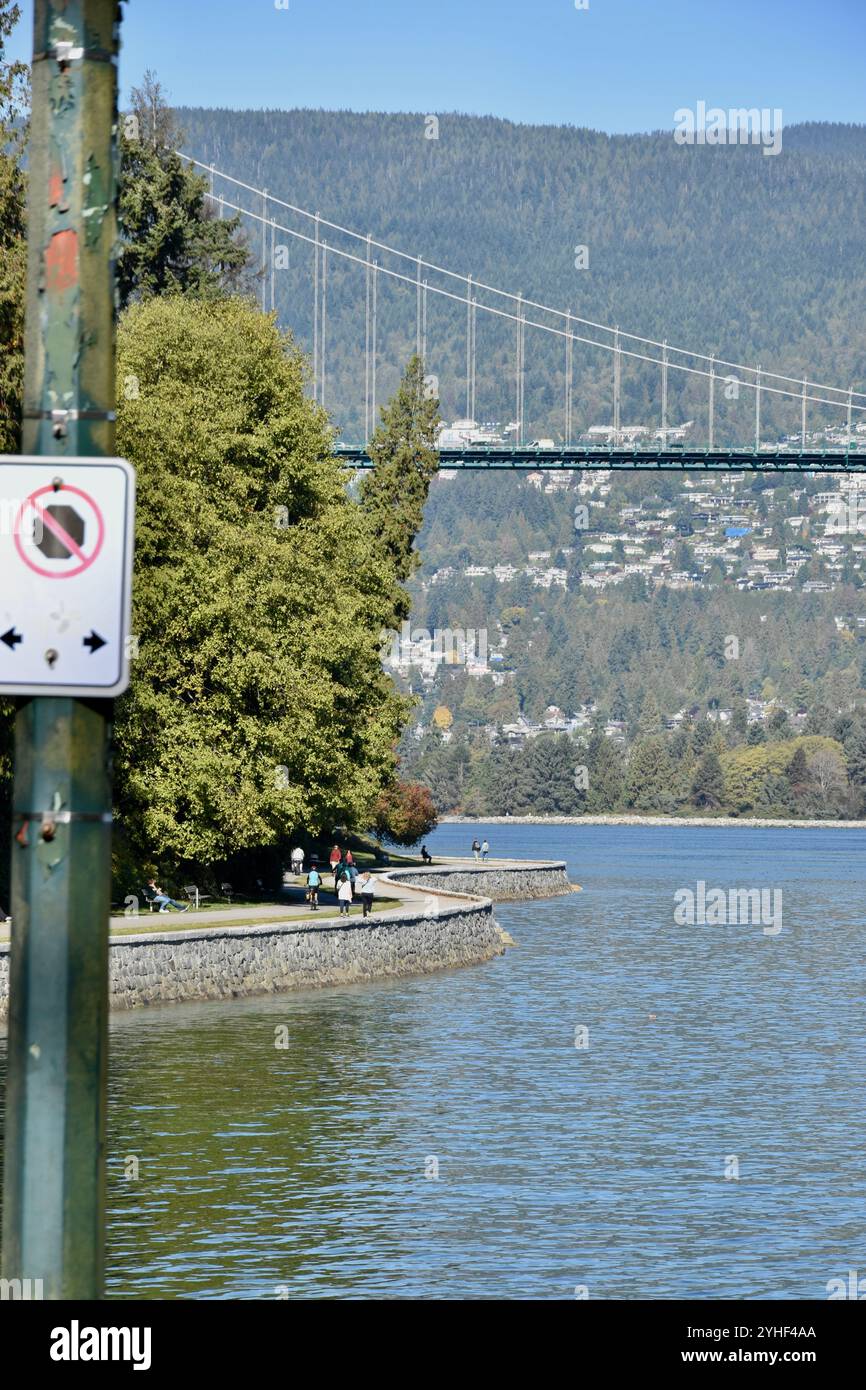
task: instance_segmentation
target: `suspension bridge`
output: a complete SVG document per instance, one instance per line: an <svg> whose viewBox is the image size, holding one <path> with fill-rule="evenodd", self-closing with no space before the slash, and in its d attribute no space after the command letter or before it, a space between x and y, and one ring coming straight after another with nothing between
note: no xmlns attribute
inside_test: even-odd
<svg viewBox="0 0 866 1390"><path fill-rule="evenodd" d="M328 366L335 266L355 271L359 318L363 317L363 398L342 407L362 436L362 442L338 444L335 451L353 468L373 467L366 445L375 429L385 367L392 378L405 362L383 361L381 330L382 289L386 284L400 290L407 319L404 337L427 367L436 363L431 304L445 304L464 317L465 377L448 383L448 394L462 406L466 417L441 436L440 466L471 470L545 470L866 472L866 392L747 364L628 332L489 284L339 224L185 154L183 158L209 179L208 195L219 217L241 215L260 240L260 291L263 311L277 312L277 276L290 261L290 245L307 248L300 282L307 281L311 304L310 360L312 397L330 410L338 430L342 423ZM478 316L512 336L512 419L502 432L476 425L479 390ZM550 368L562 393L558 410L537 422L556 437L528 439L527 363L551 347L559 359ZM610 369L609 420L579 431L575 406L580 385L578 353L585 362L606 354ZM650 426L629 425L624 419L623 370L630 367L655 376L659 418ZM671 384L675 383L678 399L704 414L706 433L696 440L693 421L673 423ZM433 371L425 379L431 395L445 395L441 380ZM790 431L780 437L778 413L785 411ZM748 420L748 442L731 440L732 430L743 434ZM766 425L769 414L777 416L775 427Z"/></svg>

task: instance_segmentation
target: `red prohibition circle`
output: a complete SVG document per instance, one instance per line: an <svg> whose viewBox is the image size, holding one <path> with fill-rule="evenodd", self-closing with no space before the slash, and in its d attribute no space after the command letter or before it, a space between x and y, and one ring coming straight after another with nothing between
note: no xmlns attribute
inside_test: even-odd
<svg viewBox="0 0 866 1390"><path fill-rule="evenodd" d="M101 511L95 502L86 492L72 485L66 485L56 490L51 483L32 493L20 506L13 529L15 546L20 557L26 565L39 575L52 579L69 579L82 573L92 565L101 551L105 534L104 520ZM21 525L26 508L31 507L35 510L42 511L37 502L38 498L49 493L55 497L61 494L73 494L83 499L94 512L97 522L97 538L92 554L85 556L77 568L61 571L48 570L34 563L27 555L21 543ZM75 549L71 538L67 537Z"/></svg>

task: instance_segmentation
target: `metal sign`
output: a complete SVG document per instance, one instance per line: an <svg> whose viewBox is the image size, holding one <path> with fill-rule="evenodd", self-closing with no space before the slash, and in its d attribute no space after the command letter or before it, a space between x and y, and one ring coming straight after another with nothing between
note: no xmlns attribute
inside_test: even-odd
<svg viewBox="0 0 866 1390"><path fill-rule="evenodd" d="M1 455L0 460L0 695L119 696L129 683L131 581L132 571L135 474L125 460Z"/></svg>

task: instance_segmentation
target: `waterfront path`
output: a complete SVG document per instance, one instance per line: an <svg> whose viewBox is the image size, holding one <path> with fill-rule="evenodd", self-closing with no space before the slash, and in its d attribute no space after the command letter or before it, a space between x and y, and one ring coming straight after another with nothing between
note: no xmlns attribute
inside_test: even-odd
<svg viewBox="0 0 866 1390"><path fill-rule="evenodd" d="M331 891L319 911L310 911L301 882L286 885L287 903L231 904L179 913L119 914L111 918L109 976L110 1007L123 1010L154 1004L246 996L428 973L435 970L487 963L515 944L494 918L494 903L570 894L565 861L438 859L429 866L393 865L376 874L374 912L364 920L360 904L347 916L340 916ZM10 943L0 940L0 1020L8 1011Z"/></svg>
<svg viewBox="0 0 866 1390"><path fill-rule="evenodd" d="M247 903L195 909L182 913L171 910L166 913L144 911L136 914L113 913L110 919L110 932L113 938L149 932L184 932L213 927L234 927L295 924L299 927L318 927L340 920L336 896L330 888L320 889L320 909L314 913L305 899L305 885L300 880L285 886L285 902ZM429 866L408 866L401 862L373 871L376 888L373 911L377 920L384 921L401 916L407 909L432 908L431 899L443 899L453 903L462 896L431 884L429 889L415 887L404 881L402 874L421 877L436 871L469 873L478 877L477 892L486 897L484 877L497 871L514 872L533 868L533 861L489 857L485 860L455 857L439 857ZM0 941L9 939L9 923L0 922ZM350 918L360 916L363 909L357 900L351 907ZM322 875L325 885L333 880L327 872Z"/></svg>

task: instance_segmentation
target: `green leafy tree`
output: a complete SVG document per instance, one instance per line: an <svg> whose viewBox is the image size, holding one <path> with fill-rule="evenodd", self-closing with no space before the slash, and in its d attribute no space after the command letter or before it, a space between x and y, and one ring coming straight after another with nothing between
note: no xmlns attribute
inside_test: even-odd
<svg viewBox="0 0 866 1390"><path fill-rule="evenodd" d="M381 537L383 545L401 581L408 579L420 561L412 543L423 522L423 511L431 481L439 465L434 441L439 420L438 400L429 396L425 383L422 360L416 354L410 360L396 394L381 413L381 421L369 444L369 452L376 468L363 479L361 487L362 506Z"/></svg>
<svg viewBox="0 0 866 1390"><path fill-rule="evenodd" d="M381 669L381 632L392 625L401 590L369 517L348 498L325 415L304 396L305 361L269 319L237 299L206 301L179 296L153 299L127 310L119 332L118 377L138 383L133 399L119 395L118 448L137 468L138 496L133 630L139 638L131 688L118 704L115 784L120 824L128 842L155 858L211 863L244 848L277 844L297 827L313 834L335 823L365 827L375 798L393 782L396 742L407 707Z"/></svg>
<svg viewBox="0 0 866 1390"><path fill-rule="evenodd" d="M119 214L121 245L118 261L118 280L121 305L158 294L185 292L209 298L250 285L247 247L238 235L240 215L219 219L207 198L207 179L195 173L176 152L182 137L157 79L146 71L141 87L132 90L130 110L121 122L121 164Z"/></svg>

